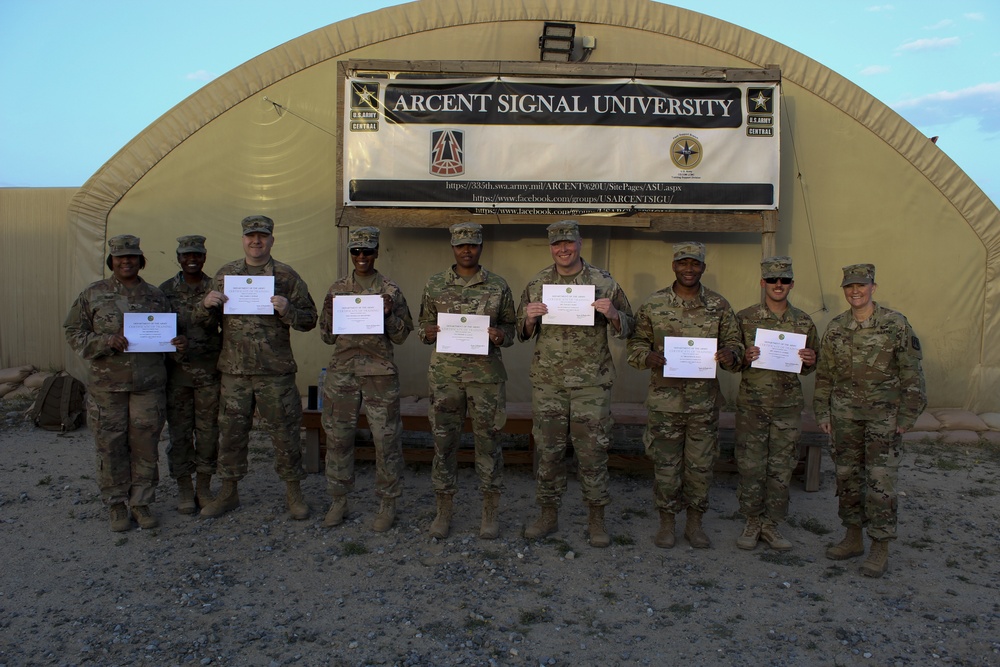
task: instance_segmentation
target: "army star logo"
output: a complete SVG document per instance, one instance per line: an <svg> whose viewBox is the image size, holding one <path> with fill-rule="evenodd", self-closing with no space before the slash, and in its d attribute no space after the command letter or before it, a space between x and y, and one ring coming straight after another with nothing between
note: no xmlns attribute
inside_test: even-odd
<svg viewBox="0 0 1000 667"><path fill-rule="evenodd" d="M755 105L755 110L766 109L770 98L765 96L762 90L758 92L757 96L750 99Z"/></svg>

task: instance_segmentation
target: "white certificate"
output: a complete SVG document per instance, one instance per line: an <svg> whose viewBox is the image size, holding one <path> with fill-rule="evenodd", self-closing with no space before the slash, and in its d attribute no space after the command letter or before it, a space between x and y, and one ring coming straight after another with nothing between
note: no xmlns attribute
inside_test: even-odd
<svg viewBox="0 0 1000 667"><path fill-rule="evenodd" d="M436 351L440 353L455 353L481 355L487 355L489 351L489 333L490 317L486 315L456 314L438 312L437 324L440 328L436 341Z"/></svg>
<svg viewBox="0 0 1000 667"><path fill-rule="evenodd" d="M716 377L716 362L714 357L717 351L717 338L670 337L664 336L664 355L666 361L663 371L663 377L707 379Z"/></svg>
<svg viewBox="0 0 1000 667"><path fill-rule="evenodd" d="M588 326L593 326L595 322L595 310L593 306L595 299L595 285L571 285L543 284L542 289L542 302L548 307L548 312L542 316L542 324Z"/></svg>
<svg viewBox="0 0 1000 667"><path fill-rule="evenodd" d="M169 341L177 336L177 317L175 313L124 313L124 319L123 323L124 335L128 342L127 353L156 353L173 352L177 349Z"/></svg>
<svg viewBox="0 0 1000 667"><path fill-rule="evenodd" d="M799 350L804 349L806 345L807 336L802 334L757 328L754 345L760 348L760 357L750 364L754 368L797 373L802 371L802 361L798 354Z"/></svg>
<svg viewBox="0 0 1000 667"><path fill-rule="evenodd" d="M333 300L332 313L332 333L337 335L344 334L384 334L384 302L381 295L336 295Z"/></svg>
<svg viewBox="0 0 1000 667"><path fill-rule="evenodd" d="M274 307L270 300L274 295L274 276L260 276L226 275L224 279L224 293L228 299L224 304L224 314L231 315L274 315Z"/></svg>

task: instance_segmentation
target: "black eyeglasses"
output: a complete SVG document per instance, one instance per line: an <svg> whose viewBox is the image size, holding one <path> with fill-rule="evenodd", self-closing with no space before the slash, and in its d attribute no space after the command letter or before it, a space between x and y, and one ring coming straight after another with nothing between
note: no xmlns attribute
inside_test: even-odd
<svg viewBox="0 0 1000 667"><path fill-rule="evenodd" d="M367 248L351 248L349 253L353 256L371 256L375 254L375 250Z"/></svg>
<svg viewBox="0 0 1000 667"><path fill-rule="evenodd" d="M764 278L766 283L771 284L776 284L780 282L783 285L788 285L793 282L793 278L782 277L778 278L776 277Z"/></svg>

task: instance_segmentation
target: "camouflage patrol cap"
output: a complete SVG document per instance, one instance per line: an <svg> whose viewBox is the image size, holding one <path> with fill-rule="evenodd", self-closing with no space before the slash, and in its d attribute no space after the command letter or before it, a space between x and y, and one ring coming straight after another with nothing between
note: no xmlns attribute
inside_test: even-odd
<svg viewBox="0 0 1000 667"><path fill-rule="evenodd" d="M682 259L689 258L697 260L703 263L705 262L705 245L699 242L681 242L673 245L673 261L677 261Z"/></svg>
<svg viewBox="0 0 1000 667"><path fill-rule="evenodd" d="M348 249L360 248L373 249L377 248L379 244L380 232L379 228L371 226L366 226L351 230L348 242Z"/></svg>
<svg viewBox="0 0 1000 667"><path fill-rule="evenodd" d="M571 220L563 220L552 224L547 227L548 239L550 245L560 241L580 241L581 237L577 221Z"/></svg>
<svg viewBox="0 0 1000 667"><path fill-rule="evenodd" d="M761 260L761 277L765 279L770 278L788 278L793 279L792 261L790 257L784 256L773 256Z"/></svg>
<svg viewBox="0 0 1000 667"><path fill-rule="evenodd" d="M474 222L466 222L453 225L449 228L451 233L451 245L456 246L468 244L482 245L483 241L483 226Z"/></svg>
<svg viewBox="0 0 1000 667"><path fill-rule="evenodd" d="M874 284L875 280L875 266L872 264L856 264L843 267L843 272L844 276L840 287L845 287L851 284Z"/></svg>
<svg viewBox="0 0 1000 667"><path fill-rule="evenodd" d="M176 238L178 245L177 254L193 253L208 254L205 245L206 237L199 235L187 235Z"/></svg>
<svg viewBox="0 0 1000 667"><path fill-rule="evenodd" d="M116 236L108 240L109 254L112 256L145 256L140 247L140 239L135 236L125 234Z"/></svg>
<svg viewBox="0 0 1000 667"><path fill-rule="evenodd" d="M273 235L274 222L271 218L261 215L252 215L244 218L241 223L244 236L252 233L264 233L269 235Z"/></svg>

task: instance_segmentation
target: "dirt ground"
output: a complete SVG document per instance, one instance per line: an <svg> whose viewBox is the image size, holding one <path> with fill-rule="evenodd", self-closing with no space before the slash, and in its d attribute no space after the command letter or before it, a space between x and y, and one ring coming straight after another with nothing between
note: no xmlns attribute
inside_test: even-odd
<svg viewBox="0 0 1000 667"><path fill-rule="evenodd" d="M217 520L177 515L173 481L162 479L155 508L163 523L159 529L112 533L94 481L93 441L85 428L62 436L26 425L19 405L0 403L0 665L410 665L842 665L1000 665L1000 454L995 448L946 446L930 441L909 444L900 476L900 538L892 545L889 574L875 581L857 574L861 559L837 563L823 558L824 548L840 538L830 460L824 460L821 491L807 494L796 480L786 534L796 547L789 553L738 550L733 543L741 528L732 476L717 477L705 523L715 548L694 551L681 539L673 550L657 549L650 540L657 526L649 475L613 472L608 521L613 546L603 550L588 547L579 486L572 480L560 516L560 530L551 540L527 541L520 534L537 513L529 469L507 469L500 540L477 539L480 504L472 468L461 468L459 507L452 536L439 542L426 536L434 511L428 466L409 466L395 528L381 535L369 530L376 507L372 464L361 464L349 522L332 530L321 526L328 500L322 475L310 475L303 485L314 514L307 522L289 519L267 439L254 433L251 473L240 486L241 508Z"/></svg>

